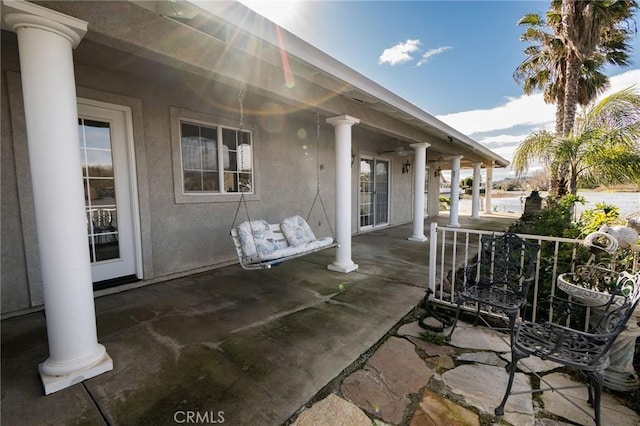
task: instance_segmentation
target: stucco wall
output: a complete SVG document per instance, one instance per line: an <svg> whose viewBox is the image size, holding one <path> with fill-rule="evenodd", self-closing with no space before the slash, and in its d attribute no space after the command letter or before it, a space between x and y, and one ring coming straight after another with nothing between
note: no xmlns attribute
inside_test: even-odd
<svg viewBox="0 0 640 426"><path fill-rule="evenodd" d="M158 66L149 74L138 68L132 73L124 72L125 68L109 71L97 64L91 51L99 46L87 42L74 52L78 97L129 106L132 110L136 170L142 239L143 275L146 280L228 263L237 259L228 235L238 202L175 203L170 108L175 107L209 116L214 123L238 127L238 92L236 88ZM322 165L320 172L321 194L330 217L331 226L335 229L335 184L334 128L325 121L328 116L320 116L320 151L316 151L316 116L314 111L283 106L284 114L259 115L261 111L274 109L272 102L250 92L245 95L247 106L244 127L254 132L256 191L261 199L247 203L251 219L261 218L278 223L283 217L294 214L307 215L316 192L316 173L318 162ZM13 127L24 130L22 103L10 103L6 79L2 78L2 314L42 304L34 218L29 211L32 207L25 134L15 139ZM413 173L401 174L401 164L407 157L391 157L390 221L393 225L411 220L412 183ZM13 74L14 94L20 97L18 59L14 36L2 34L2 74ZM354 152L377 153L387 137L356 126L353 133ZM317 234L331 235L319 203L310 222ZM352 168L352 230L357 233L357 163ZM16 142L23 148L18 158L13 150ZM246 220L242 208L237 221Z"/></svg>
<svg viewBox="0 0 640 426"><path fill-rule="evenodd" d="M1 122L0 156L1 162L1 224L1 263L0 268L2 285L1 289L2 313L30 306L30 302L27 272L25 261L25 244L18 200L18 184L13 137L11 126L10 103L8 95L8 82L6 69L10 67L9 59L3 52L2 60L3 68L0 88L1 92L0 116Z"/></svg>

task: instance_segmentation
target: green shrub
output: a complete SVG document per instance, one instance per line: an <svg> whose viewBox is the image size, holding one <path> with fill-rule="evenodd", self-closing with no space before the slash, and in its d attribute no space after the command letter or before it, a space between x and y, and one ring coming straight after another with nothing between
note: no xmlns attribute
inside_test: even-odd
<svg viewBox="0 0 640 426"><path fill-rule="evenodd" d="M441 195L439 195L439 209L442 210L446 211L450 210L451 201L449 197Z"/></svg>
<svg viewBox="0 0 640 426"><path fill-rule="evenodd" d="M619 217L619 208L613 205L609 205L605 203L596 203L595 208L587 210L582 214L578 226L584 236L594 232L598 231L602 225L606 225L625 224Z"/></svg>
<svg viewBox="0 0 640 426"><path fill-rule="evenodd" d="M576 238L580 232L579 228L571 222L571 209L576 202L584 203L584 198L569 194L558 200L547 198L545 206L540 210L532 215L524 216L511 229L513 232L547 236L572 238Z"/></svg>

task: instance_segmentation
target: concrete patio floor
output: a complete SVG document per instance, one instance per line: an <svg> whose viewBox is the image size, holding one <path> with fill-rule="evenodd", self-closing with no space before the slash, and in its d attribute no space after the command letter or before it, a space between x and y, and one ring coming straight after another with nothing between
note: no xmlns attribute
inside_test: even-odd
<svg viewBox="0 0 640 426"><path fill-rule="evenodd" d="M367 365L388 342L397 339L409 342L407 337L397 335L399 327L411 317L424 295L427 281L428 244L406 241L412 229L410 224L357 235L353 240L353 259L359 266L358 270L346 275L325 269L334 257L334 250L328 250L287 262L271 270L248 272L236 265L98 298L96 304L99 341L105 345L114 363L114 370L45 397L37 374L37 364L48 357L44 312L38 312L2 321L2 355L1 424L6 425L83 424L150 425L178 424L200 419L200 423L224 423L234 425L275 425L294 422L309 406L331 394L345 402L344 382ZM490 215L477 220L460 217L462 227L504 231L517 217L505 215ZM433 424L421 421L422 417L403 411L396 424ZM409 400L416 408L420 392L409 392ZM314 424L352 424L333 417L327 422ZM367 415L379 422L382 417L374 412ZM437 220L444 225L448 220L445 214ZM430 366L436 376L443 371Z"/></svg>

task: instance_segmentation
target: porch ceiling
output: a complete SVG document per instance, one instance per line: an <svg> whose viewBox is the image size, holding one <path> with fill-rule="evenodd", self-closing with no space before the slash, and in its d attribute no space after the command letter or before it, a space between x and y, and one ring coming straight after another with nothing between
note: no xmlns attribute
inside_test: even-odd
<svg viewBox="0 0 640 426"><path fill-rule="evenodd" d="M113 2L91 2L45 1L43 6L89 21L89 31L84 39L103 46L108 46L134 56L162 63L179 72L188 72L238 88L251 86L250 92L281 103L285 110L313 109L324 115L348 114L360 118L360 125L388 136L391 150L398 143L406 145L417 142L430 142L429 158L446 158L452 155L464 155L462 167L469 167L473 161L502 168L509 162L461 133L305 42L251 11L243 5L235 2L210 2L195 4L185 2L149 1ZM226 22L226 42L203 30L186 25L191 17L217 25ZM126 69L136 60L124 56L121 63L110 65ZM102 56L99 48L92 57L100 63L107 60ZM147 71L156 78L164 68L152 68ZM286 44L286 59L281 54L281 44ZM185 18L182 23L170 18ZM291 72L287 76L287 61ZM171 71L164 78L171 77Z"/></svg>

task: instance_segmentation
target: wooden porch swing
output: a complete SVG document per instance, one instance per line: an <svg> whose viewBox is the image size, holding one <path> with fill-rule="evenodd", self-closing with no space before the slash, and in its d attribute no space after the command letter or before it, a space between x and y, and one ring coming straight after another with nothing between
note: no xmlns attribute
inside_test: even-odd
<svg viewBox="0 0 640 426"><path fill-rule="evenodd" d="M268 269L283 262L322 250L339 246L335 241L335 235L332 227L320 192L319 161L319 145L320 131L319 114L316 113L317 136L316 141L316 158L317 190L306 220L298 214L284 218L280 223L271 224L264 220L252 220L250 216L245 195L246 188L240 187L241 194L230 232L241 267L246 270ZM316 238L308 223L314 207L319 200L332 235L331 237ZM244 118L243 101L243 92L241 91L239 96L240 112L240 132L242 131ZM235 226L241 205L243 205L247 220ZM240 155L241 169L244 163L244 150Z"/></svg>

